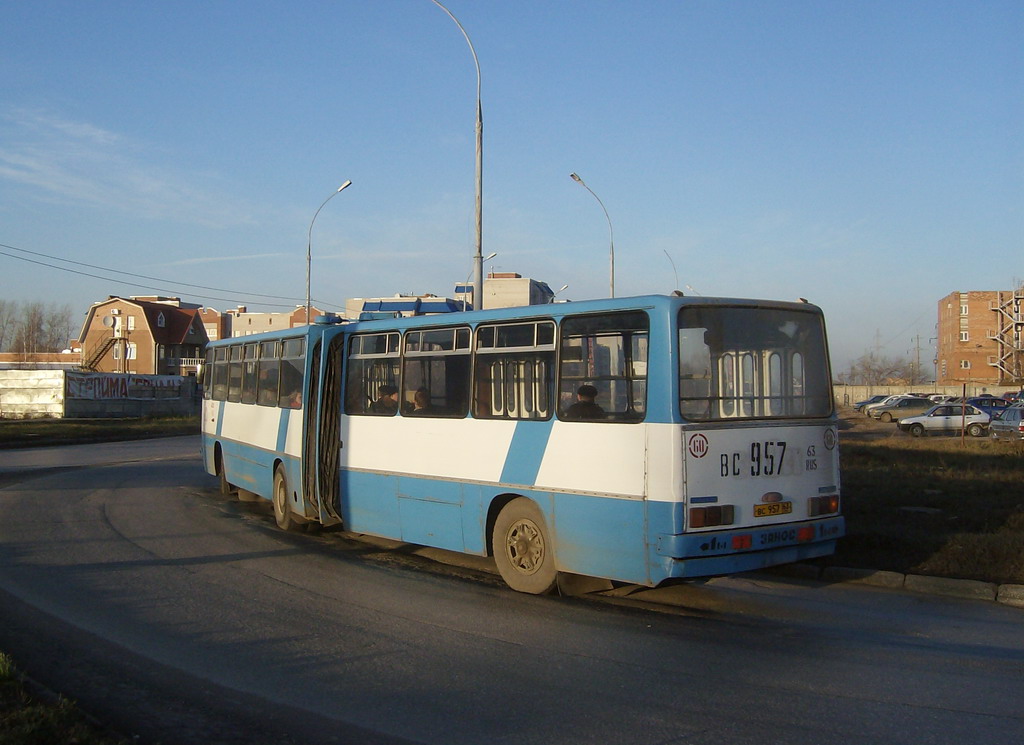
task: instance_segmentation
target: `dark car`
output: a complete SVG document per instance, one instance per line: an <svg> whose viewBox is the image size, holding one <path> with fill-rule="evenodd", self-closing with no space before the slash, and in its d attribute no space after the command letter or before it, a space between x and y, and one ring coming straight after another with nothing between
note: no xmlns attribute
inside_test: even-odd
<svg viewBox="0 0 1024 745"><path fill-rule="evenodd" d="M870 416L884 422L893 422L905 417L921 414L935 406L929 399L916 397L907 397L884 406L876 407L870 410Z"/></svg>
<svg viewBox="0 0 1024 745"><path fill-rule="evenodd" d="M854 403L852 408L856 411L861 411L866 405L880 402L889 396L886 394L878 394L880 395L875 395L865 400Z"/></svg>
<svg viewBox="0 0 1024 745"><path fill-rule="evenodd" d="M1010 406L993 416L989 426L989 436L994 439L1024 440L1024 403Z"/></svg>
<svg viewBox="0 0 1024 745"><path fill-rule="evenodd" d="M991 415L995 415L1010 406L1013 403L1005 399L999 398L992 396L981 396L967 399L967 403L980 409Z"/></svg>

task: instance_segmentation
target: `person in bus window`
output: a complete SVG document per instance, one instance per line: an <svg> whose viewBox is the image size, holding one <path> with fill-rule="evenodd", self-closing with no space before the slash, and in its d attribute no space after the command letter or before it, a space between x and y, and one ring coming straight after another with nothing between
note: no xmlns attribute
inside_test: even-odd
<svg viewBox="0 0 1024 745"><path fill-rule="evenodd" d="M398 390L396 386L389 384L384 384L378 390L378 398L370 405L370 412L377 414L392 415L396 413L398 409Z"/></svg>
<svg viewBox="0 0 1024 745"><path fill-rule="evenodd" d="M580 386L577 392L577 401L566 410L565 415L566 419L605 419L605 413L601 406L598 405L595 400L599 392L593 385L585 384Z"/></svg>
<svg viewBox="0 0 1024 745"><path fill-rule="evenodd" d="M436 409L430 404L430 396L428 392L425 388L421 387L415 391L413 398L413 408L409 413L413 415L427 415L436 413Z"/></svg>

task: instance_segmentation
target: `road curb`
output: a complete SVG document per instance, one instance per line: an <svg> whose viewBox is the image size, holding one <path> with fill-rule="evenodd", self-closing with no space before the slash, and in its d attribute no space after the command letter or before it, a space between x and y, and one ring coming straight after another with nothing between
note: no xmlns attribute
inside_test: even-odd
<svg viewBox="0 0 1024 745"><path fill-rule="evenodd" d="M770 573L831 583L843 583L860 584L910 592L993 602L1024 609L1024 584L1003 584L981 581L908 574L891 571L829 566L824 568L809 564L792 564L773 568Z"/></svg>

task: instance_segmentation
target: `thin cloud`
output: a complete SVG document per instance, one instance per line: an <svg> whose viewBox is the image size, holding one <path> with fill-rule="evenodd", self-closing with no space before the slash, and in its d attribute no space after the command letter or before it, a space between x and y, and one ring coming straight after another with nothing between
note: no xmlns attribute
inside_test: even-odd
<svg viewBox="0 0 1024 745"><path fill-rule="evenodd" d="M165 262L155 265L161 267L171 267L213 263L220 262L231 262L257 259L290 257L290 254L280 252L273 253L251 254L245 254L226 256L210 256L198 257L169 262Z"/></svg>
<svg viewBox="0 0 1024 745"><path fill-rule="evenodd" d="M222 227L256 222L249 216L252 210L231 197L197 189L191 184L211 180L209 174L183 173L146 160L148 149L140 143L133 143L121 135L87 123L65 120L44 112L16 109L0 114L0 135L5 144L0 147L0 179L33 187L41 198L78 202L106 209L157 219L174 219L214 227Z"/></svg>

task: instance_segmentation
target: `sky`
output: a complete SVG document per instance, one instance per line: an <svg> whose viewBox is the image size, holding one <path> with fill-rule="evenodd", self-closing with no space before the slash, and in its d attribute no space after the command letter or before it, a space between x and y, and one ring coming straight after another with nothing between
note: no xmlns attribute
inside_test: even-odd
<svg viewBox="0 0 1024 745"><path fill-rule="evenodd" d="M487 270L519 273L564 289L558 299L581 300L609 295L609 252L614 241L616 296L667 293L812 301L825 311L835 373L868 352L898 358L932 359L939 299L957 290L1010 290L1024 280L1024 2L998 1L713 2L702 0L445 0L475 46L480 65L483 120L483 246ZM307 246L312 254L311 296L321 308L340 309L347 298L409 293L447 295L472 272L475 237L476 67L460 28L431 0L196 2L34 0L0 5L0 300L70 304L78 322L90 304L112 295L174 295L218 309L285 310L305 303ZM316 210L347 179L351 186ZM591 194L568 175L580 174Z"/></svg>

